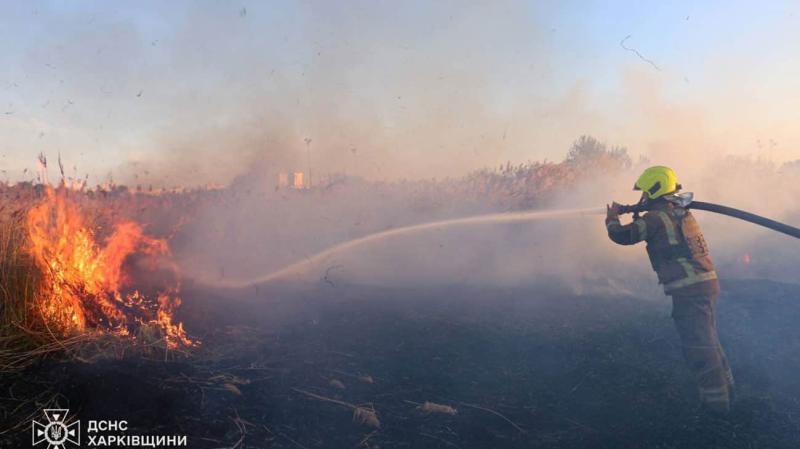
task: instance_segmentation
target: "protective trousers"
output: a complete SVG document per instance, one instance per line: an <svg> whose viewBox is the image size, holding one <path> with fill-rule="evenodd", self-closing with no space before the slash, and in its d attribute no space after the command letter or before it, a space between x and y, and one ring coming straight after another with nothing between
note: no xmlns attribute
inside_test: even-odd
<svg viewBox="0 0 800 449"><path fill-rule="evenodd" d="M716 324L715 311L718 294L701 294L699 295L673 295L673 310L672 315L681 340L683 353L686 362L696 378L701 402L712 411L725 412L729 410L732 397L734 380L725 354L718 337Z"/></svg>

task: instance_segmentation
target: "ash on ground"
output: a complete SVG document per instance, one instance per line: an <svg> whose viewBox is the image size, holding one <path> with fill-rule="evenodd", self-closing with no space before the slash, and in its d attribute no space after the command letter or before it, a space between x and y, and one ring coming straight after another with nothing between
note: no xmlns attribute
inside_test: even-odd
<svg viewBox="0 0 800 449"><path fill-rule="evenodd" d="M190 448L284 448L423 447L438 448L794 448L800 439L800 357L800 329L794 319L800 310L800 286L763 281L725 281L719 309L720 332L737 378L738 400L728 417L709 416L696 406L692 379L681 358L679 343L670 318L668 300L649 301L634 297L576 296L552 287L480 288L450 287L395 289L349 285L263 290L244 300L196 291L187 294L198 298L181 311L190 331L201 336L203 346L192 360L173 361L126 359L94 363L50 362L2 381L4 423L37 412L36 405L21 400L46 390L57 394L56 402L83 419L126 419L134 432L188 435ZM29 427L5 433L0 447L21 447L29 442ZM450 407L455 413L435 413Z"/></svg>

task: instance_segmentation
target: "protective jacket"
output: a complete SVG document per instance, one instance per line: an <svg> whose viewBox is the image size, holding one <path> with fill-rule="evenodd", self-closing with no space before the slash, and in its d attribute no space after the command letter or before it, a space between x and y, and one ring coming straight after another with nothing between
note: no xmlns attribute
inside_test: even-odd
<svg viewBox="0 0 800 449"><path fill-rule="evenodd" d="M647 244L647 251L652 267L657 274L659 281L668 295L682 295L713 294L719 292L719 283L708 247L698 224L689 211L662 198L652 201L650 211L639 217L635 217L631 224L621 225L618 218L612 216L605 221L610 239L616 243L623 245L631 245L644 240Z"/></svg>

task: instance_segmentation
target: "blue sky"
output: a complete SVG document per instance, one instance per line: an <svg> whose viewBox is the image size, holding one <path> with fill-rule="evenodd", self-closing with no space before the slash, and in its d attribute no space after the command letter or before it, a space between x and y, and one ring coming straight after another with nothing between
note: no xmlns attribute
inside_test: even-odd
<svg viewBox="0 0 800 449"><path fill-rule="evenodd" d="M780 161L800 158L800 131L795 131L800 97L800 7L796 2L456 2L246 2L49 2L3 2L0 9L0 164L10 180L22 179L40 151L54 159L60 152L68 167L98 183L111 173L115 178L160 183L225 182L258 160L282 169L298 166L309 137L316 172L347 171L378 178L448 176L507 160L562 159L571 141L587 132L609 143L628 146L632 153L668 161L703 154L754 154ZM619 45L629 35L626 44L657 64L659 71Z"/></svg>

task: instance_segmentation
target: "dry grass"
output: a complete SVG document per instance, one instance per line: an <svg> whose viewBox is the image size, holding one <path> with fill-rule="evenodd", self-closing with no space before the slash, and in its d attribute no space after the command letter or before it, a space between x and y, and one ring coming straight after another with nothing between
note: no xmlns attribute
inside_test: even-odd
<svg viewBox="0 0 800 449"><path fill-rule="evenodd" d="M41 291L39 287L42 276L35 263L24 250L26 239L23 223L25 212L24 206L8 211L9 204L4 204L0 217L0 370L7 371L23 368L34 361L49 354L62 351L76 343L71 339L60 339L48 328L38 312L37 307Z"/></svg>
<svg viewBox="0 0 800 449"><path fill-rule="evenodd" d="M21 207L4 214L0 213L0 372L10 372L23 369L36 362L51 356L73 355L80 360L90 346L101 347L106 351L112 350L116 342L106 339L96 333L85 333L68 335L59 329L53 329L43 317L40 305L46 292L41 286L42 273L25 250L26 240L24 222L25 208Z"/></svg>
<svg viewBox="0 0 800 449"><path fill-rule="evenodd" d="M89 362L103 358L121 358L133 351L140 356L160 359L184 353L180 350L167 349L163 336L143 325L136 337L136 346L131 345L131 340L98 330L77 331L60 327L50 319L46 319L41 305L47 302L49 290L44 284L45 277L40 268L26 249L28 244L26 222L28 210L35 204L39 196L35 190L26 191L19 189L14 193L0 190L0 373L19 371L47 358L56 357Z"/></svg>
<svg viewBox="0 0 800 449"><path fill-rule="evenodd" d="M437 413L451 415L457 415L457 410L450 406L427 401L421 405L416 408L425 414Z"/></svg>
<svg viewBox="0 0 800 449"><path fill-rule="evenodd" d="M356 405L340 400L327 397L296 388L292 388L292 390L309 397L315 399L325 402L336 404L351 409L353 412L353 422L377 429L378 429L382 426L378 417L377 412L371 404L361 405Z"/></svg>

